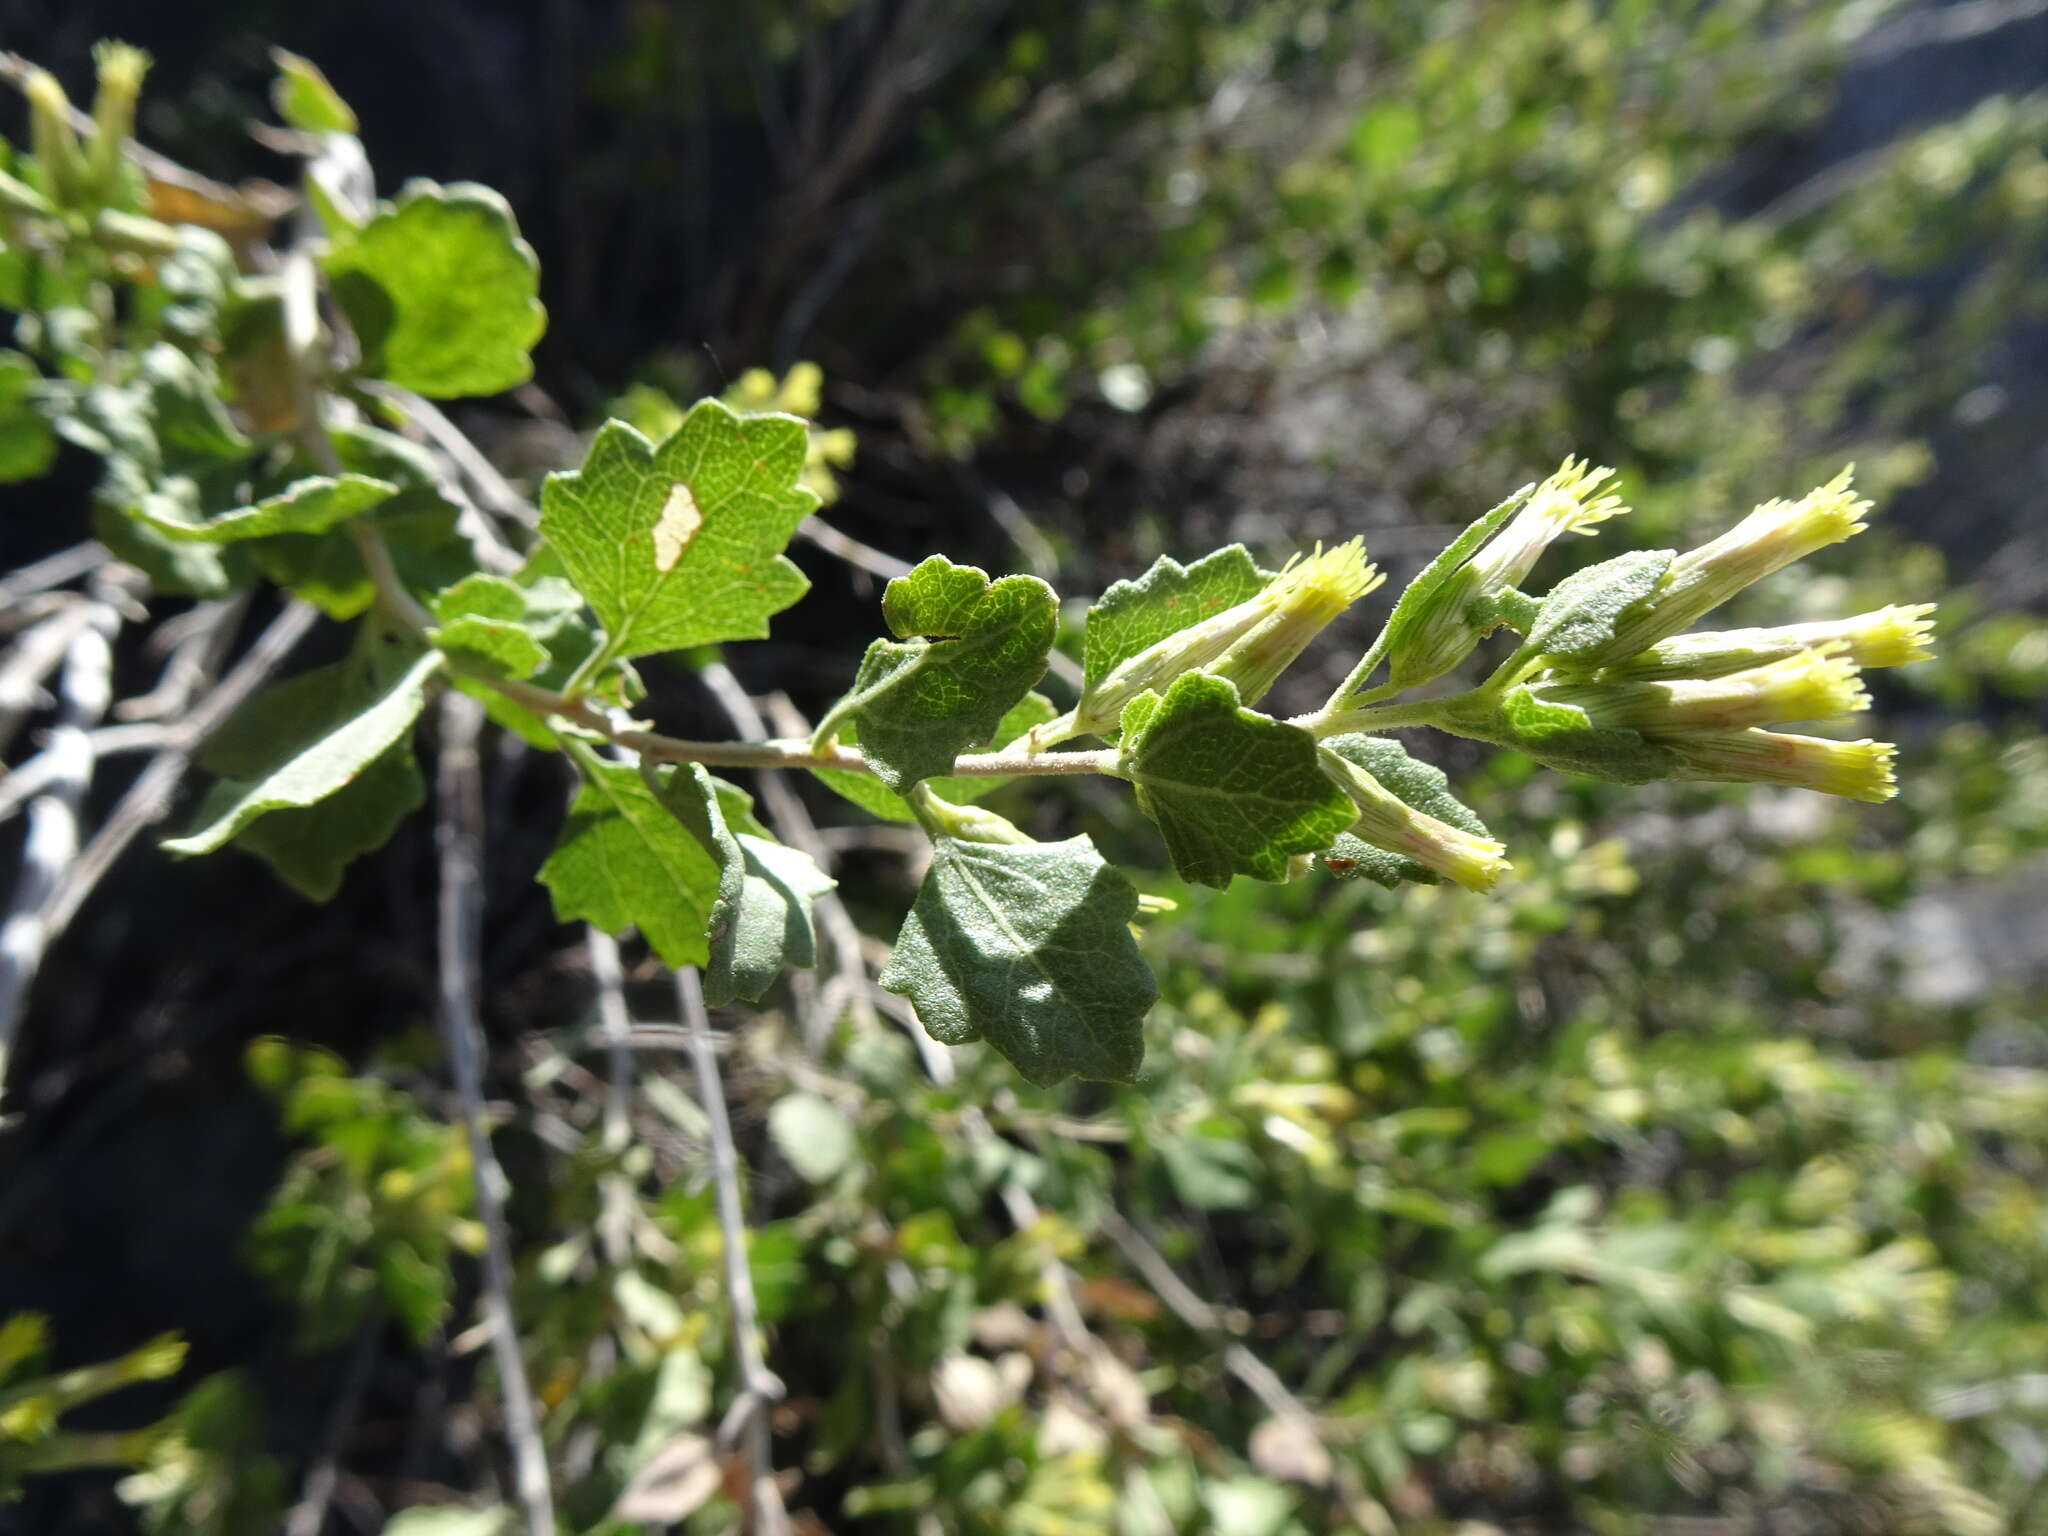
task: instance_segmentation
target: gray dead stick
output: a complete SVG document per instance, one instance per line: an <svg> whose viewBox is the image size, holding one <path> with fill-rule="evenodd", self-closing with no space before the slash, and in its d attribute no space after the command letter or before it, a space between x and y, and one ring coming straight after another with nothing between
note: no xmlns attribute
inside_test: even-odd
<svg viewBox="0 0 2048 1536"><path fill-rule="evenodd" d="M509 1186L491 1145L483 1094L483 1043L478 996L481 959L483 825L481 781L477 744L483 717L480 704L453 689L443 696L437 780L436 840L439 859L439 1025L471 1154L477 1210L485 1234L482 1305L500 1380L505 1430L514 1462L514 1491L529 1536L553 1536L556 1531L548 1467L511 1301L513 1266L503 1210Z"/></svg>
<svg viewBox="0 0 2048 1536"><path fill-rule="evenodd" d="M141 773L59 885L48 912L49 940L61 934L94 888L137 836L162 819L198 745L268 679L319 618L319 610L295 598L274 620L218 685L194 705L184 722L185 734L178 742L158 753Z"/></svg>
<svg viewBox="0 0 2048 1536"><path fill-rule="evenodd" d="M111 704L112 641L121 624L120 610L111 602L94 601L66 647L59 694L60 711L47 752L51 759L50 783L30 804L21 864L6 920L0 926L0 1083L4 1083L7 1064L26 997L52 935L51 901L79 853L80 817L97 761L89 735Z"/></svg>

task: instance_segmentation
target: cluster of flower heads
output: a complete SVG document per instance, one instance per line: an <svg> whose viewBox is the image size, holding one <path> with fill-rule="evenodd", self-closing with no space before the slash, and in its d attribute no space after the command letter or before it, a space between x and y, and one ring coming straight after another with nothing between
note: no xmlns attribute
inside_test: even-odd
<svg viewBox="0 0 2048 1536"><path fill-rule="evenodd" d="M1843 618L1768 628L1691 632L1688 627L1748 586L1833 543L1865 530L1870 503L1853 494L1849 471L1797 500L1767 502L1717 539L1675 556L1655 591L1619 615L1611 642L1534 687L1537 698L1577 706L1594 726L1631 728L1676 759L1671 777L1781 784L1874 802L1894 795L1893 745L1872 740L1847 741L1780 732L1773 726L1838 718L1870 707L1859 670L1903 665L1930 656L1934 604L1895 605Z"/></svg>
<svg viewBox="0 0 2048 1536"><path fill-rule="evenodd" d="M1718 538L1687 552L1634 555L1640 588L1619 585L1595 637L1544 651L1541 599L1519 590L1543 552L1566 534L1588 534L1628 509L1612 488L1612 471L1569 458L1553 476L1524 490L1466 536L1397 609L1383 640L1388 682L1335 700L1307 723L1322 738L1424 723L1524 751L1551 766L1632 783L1660 778L1767 783L1879 802L1895 793L1890 743L1795 734L1779 727L1835 719L1870 707L1861 670L1902 665L1930 656L1933 604L1890 606L1850 617L1764 628L1694 631L1690 626L1751 584L1865 528L1870 503L1855 496L1848 471L1796 501L1768 501ZM1357 540L1295 560L1256 596L1178 633L1123 663L1088 692L1073 720L1079 730L1112 731L1123 704L1185 670L1203 669L1232 680L1247 705L1259 699L1324 626L1383 580ZM1324 746L1319 760L1360 813L1350 834L1365 844L1473 888L1487 888L1509 867L1501 845L1476 824L1456 826L1386 785L1364 762ZM1461 664L1488 634L1505 625L1532 637L1482 685L1421 707L1375 703L1433 681Z"/></svg>

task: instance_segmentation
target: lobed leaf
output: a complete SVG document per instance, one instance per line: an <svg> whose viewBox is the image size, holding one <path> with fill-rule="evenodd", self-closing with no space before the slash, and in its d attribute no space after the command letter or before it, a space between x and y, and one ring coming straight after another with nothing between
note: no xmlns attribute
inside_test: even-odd
<svg viewBox="0 0 2048 1536"><path fill-rule="evenodd" d="M878 640L869 647L851 691L832 709L816 735L829 741L847 720L854 722L863 751L884 786L899 793L918 780L943 775L969 746L988 740L1043 673L1058 626L1057 600L1050 587L1034 576L1008 576L992 582L984 571L934 556L888 586L883 612L901 641Z"/></svg>
<svg viewBox="0 0 2048 1536"><path fill-rule="evenodd" d="M1236 873L1271 881L1284 880L1291 857L1323 850L1356 819L1355 808L1317 766L1317 742L1310 732L1241 707L1235 687L1225 679L1191 672L1176 680L1163 698L1144 694L1125 709L1121 769L1137 788L1140 805L1159 826L1178 874L1187 880L1223 888Z"/></svg>
<svg viewBox="0 0 2048 1536"><path fill-rule="evenodd" d="M1089 610L1083 640L1085 683L1091 688L1120 664L1169 636L1258 595L1271 576L1260 570L1243 545L1229 545L1186 565L1162 555L1141 577L1112 584Z"/></svg>
<svg viewBox="0 0 2048 1536"><path fill-rule="evenodd" d="M806 445L806 425L792 416L740 416L715 400L695 405L677 429L656 447L621 421L600 428L579 470L550 475L543 486L540 528L569 576L606 628L610 653L626 657L768 634L768 617L790 606L809 589L805 577L782 553L799 523L817 507L816 495L800 485Z"/></svg>
<svg viewBox="0 0 2048 1536"><path fill-rule="evenodd" d="M1157 996L1157 985L1130 931L1139 900L1134 886L1101 858L1086 835L1053 844L993 844L937 839L932 864L879 981L884 988L910 999L930 1036L952 1046L985 1039L1031 1083L1045 1088L1069 1076L1130 1082L1142 1060L1142 1021Z"/></svg>
<svg viewBox="0 0 2048 1536"><path fill-rule="evenodd" d="M502 577L475 573L436 595L430 607L440 622L430 638L463 669L487 676L526 679L546 666L551 656L537 629L555 630L561 615L552 607L535 607L530 590Z"/></svg>
<svg viewBox="0 0 2048 1536"><path fill-rule="evenodd" d="M545 329L546 316L538 298L538 263L530 246L520 238L508 203L488 188L466 183L443 186L415 180L402 189L399 198L324 256L321 262L362 349L364 371L433 398L496 394L531 378L530 351Z"/></svg>
<svg viewBox="0 0 2048 1536"><path fill-rule="evenodd" d="M635 925L668 966L703 965L709 958L707 923L719 892L719 868L710 850L682 824L635 768L578 753L583 780L555 847L537 876L548 887L558 921L584 920L616 935Z"/></svg>

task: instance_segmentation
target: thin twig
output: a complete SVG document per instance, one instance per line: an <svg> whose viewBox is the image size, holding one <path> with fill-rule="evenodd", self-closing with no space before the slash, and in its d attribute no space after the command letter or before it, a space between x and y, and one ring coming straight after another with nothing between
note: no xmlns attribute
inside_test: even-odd
<svg viewBox="0 0 2048 1536"><path fill-rule="evenodd" d="M397 405L420 429L434 448L451 461L462 477L494 513L530 530L538 526L539 512L473 442L438 406L412 391L379 382L366 383L365 388Z"/></svg>
<svg viewBox="0 0 2048 1536"><path fill-rule="evenodd" d="M8 750L23 722L47 701L44 689L45 680L63 663L77 634L94 618L94 606L87 600L67 593L63 605L35 623L18 638L0 663L0 753Z"/></svg>
<svg viewBox="0 0 2048 1536"><path fill-rule="evenodd" d="M894 580L907 574L914 568L912 564L858 541L814 514L798 526L797 533L848 564L883 580Z"/></svg>
<svg viewBox="0 0 2048 1536"><path fill-rule="evenodd" d="M27 597L64 585L97 568L111 558L107 550L95 540L87 540L13 571L0 580L0 609L9 606Z"/></svg>
<svg viewBox="0 0 2048 1536"><path fill-rule="evenodd" d="M439 1023L470 1151L478 1214L485 1232L482 1305L500 1378L506 1435L513 1454L515 1492L529 1536L556 1536L549 1475L511 1303L513 1272L504 1208L509 1186L491 1144L482 1087L483 1043L477 995L481 961L483 827L481 781L477 744L483 717L479 703L452 689L443 695L437 775L437 842L440 871L439 916Z"/></svg>
<svg viewBox="0 0 2048 1536"><path fill-rule="evenodd" d="M746 1434L750 1495L747 1528L764 1536L788 1536L789 1522L774 1475L768 1409L785 1395L784 1383L767 1367L759 1348L757 1308L746 1251L746 1230L738 1183L737 1155L699 979L694 966L676 971L677 992L685 1024L690 1034L690 1052L702 1107L708 1123L713 1176L722 1240L727 1299L741 1389L719 1430L719 1441L728 1448L741 1432Z"/></svg>
<svg viewBox="0 0 2048 1536"><path fill-rule="evenodd" d="M284 608L227 676L194 707L184 723L184 740L160 752L141 773L87 847L55 894L48 919L52 940L66 928L82 904L136 836L161 820L197 746L267 680L319 618L318 610L296 598Z"/></svg>
<svg viewBox="0 0 2048 1536"><path fill-rule="evenodd" d="M1318 1418L1259 1357L1234 1338L1222 1315L1182 1280L1158 1249L1113 1206L1102 1213L1099 1223L1103 1232L1147 1282L1163 1304L1193 1330L1221 1348L1224 1366L1259 1399L1270 1414L1294 1424L1323 1444L1325 1438ZM1393 1526L1387 1511L1369 1496L1341 1458L1331 1455L1333 1490L1353 1522L1361 1531L1391 1533Z"/></svg>
<svg viewBox="0 0 2048 1536"><path fill-rule="evenodd" d="M360 1413L374 1367L383 1320L381 1312L374 1310L361 1323L345 1376L326 1427L322 1449L303 1482L300 1496L283 1521L283 1536L319 1536L338 1481L345 1442Z"/></svg>
<svg viewBox="0 0 2048 1536"><path fill-rule="evenodd" d="M122 721L155 721L185 714L195 695L215 677L249 602L249 593L241 592L222 600L203 604L160 625L150 639L151 648L168 648L169 654L157 684L148 693L127 698L114 707L114 715Z"/></svg>
<svg viewBox="0 0 2048 1536"><path fill-rule="evenodd" d="M602 1142L606 1155L615 1158L625 1151L631 1140L630 1122L634 1072L632 1053L632 1023L624 995L623 969L616 938L596 925L586 926L586 944L595 985L600 1037L606 1050L607 1070ZM635 1200L631 1181L616 1170L605 1175L601 1183L602 1200L599 1233L609 1263L622 1266L629 1259Z"/></svg>
<svg viewBox="0 0 2048 1536"><path fill-rule="evenodd" d="M48 746L0 779L0 823L9 819L27 803L65 773L64 751L54 746ZM188 734L182 727L156 722L103 726L87 733L87 739L97 760L134 752L154 751L188 740Z"/></svg>
<svg viewBox="0 0 2048 1536"><path fill-rule="evenodd" d="M695 741L619 726L594 704L526 683L484 680L512 700L542 715L558 715L653 760L701 763L709 767L826 768L858 772L874 771L859 751L843 747L814 750L808 742L770 741L759 743ZM946 772L951 775L977 777L1047 776L1117 773L1117 752L1105 751L973 754L960 757Z"/></svg>
<svg viewBox="0 0 2048 1536"><path fill-rule="evenodd" d="M27 836L8 914L0 929L0 1083L4 1083L7 1064L27 995L48 945L60 928L51 921L51 900L78 855L80 817L96 764L88 733L111 704L112 641L121 624L120 611L110 602L95 602L67 648L60 689L60 714L49 749L62 768L30 806Z"/></svg>

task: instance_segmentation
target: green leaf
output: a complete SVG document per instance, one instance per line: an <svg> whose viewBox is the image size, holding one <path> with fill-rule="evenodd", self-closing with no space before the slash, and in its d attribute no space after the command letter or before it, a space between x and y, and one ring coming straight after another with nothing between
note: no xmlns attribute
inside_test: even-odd
<svg viewBox="0 0 2048 1536"><path fill-rule="evenodd" d="M399 1512L384 1526L380 1536L510 1536L518 1524L516 1513L504 1505L493 1505L485 1509L475 1510L457 1506L418 1507Z"/></svg>
<svg viewBox="0 0 2048 1536"><path fill-rule="evenodd" d="M1285 879L1292 856L1322 851L1357 818L1352 804L1318 768L1315 738L1305 730L1240 707L1236 688L1225 679L1193 672L1179 677L1163 698L1142 695L1124 711L1121 770L1136 785L1140 804L1159 826L1178 874L1190 881L1223 888L1235 873L1271 881Z"/></svg>
<svg viewBox="0 0 2048 1536"><path fill-rule="evenodd" d="M1627 784L1640 784L1672 776L1678 765L1672 754L1631 729L1594 726L1579 706L1540 699L1520 684L1497 701L1482 698L1448 717L1446 723L1460 734L1517 749L1553 768Z"/></svg>
<svg viewBox="0 0 2048 1536"><path fill-rule="evenodd" d="M272 88L272 101L281 118L290 126L304 133L357 133L358 119L313 62L281 48L272 48L271 57L279 72Z"/></svg>
<svg viewBox="0 0 2048 1536"><path fill-rule="evenodd" d="M992 582L984 571L933 556L886 588L883 613L899 641L878 640L869 647L852 690L834 706L816 735L828 741L848 719L854 721L864 753L885 786L900 793L917 780L943 774L970 745L988 740L1043 673L1058 626L1058 604L1050 587L1034 576L1008 576Z"/></svg>
<svg viewBox="0 0 2048 1536"><path fill-rule="evenodd" d="M1083 836L1052 844L988 844L939 839L929 871L879 979L885 989L910 998L931 1037L952 1046L983 1038L1037 1086L1052 1086L1070 1075L1110 1081L1131 1081L1142 1059L1142 1020L1156 998L1157 985L1129 929L1139 902L1135 888Z"/></svg>
<svg viewBox="0 0 2048 1536"><path fill-rule="evenodd" d="M1445 590L1470 558L1534 494L1534 482L1518 491L1473 522L1408 583L1372 648L1372 656L1399 655L1438 603L1455 595Z"/></svg>
<svg viewBox="0 0 2048 1536"><path fill-rule="evenodd" d="M186 468L194 459L241 459L255 446L233 422L222 399L223 383L212 358L197 358L166 342L151 345L143 354L138 381L149 408L152 427L166 464Z"/></svg>
<svg viewBox="0 0 2048 1536"><path fill-rule="evenodd" d="M580 470L549 475L542 492L541 531L607 631L609 652L625 657L767 635L769 617L793 604L809 587L801 572L781 554L797 526L817 507L816 495L800 484L807 442L805 423L789 415L740 416L715 400L699 401L676 431L656 447L625 424L612 420L599 430Z"/></svg>
<svg viewBox="0 0 2048 1536"><path fill-rule="evenodd" d="M558 921L584 920L616 935L635 925L668 966L704 965L710 956L706 927L719 890L719 868L710 850L677 819L635 768L601 760L586 752L576 753L584 779L556 845L537 877L548 886Z"/></svg>
<svg viewBox="0 0 2048 1536"><path fill-rule="evenodd" d="M561 613L550 606L535 610L531 590L501 577L475 573L435 596L430 606L440 623L429 638L463 670L486 676L527 679L546 665L550 659L548 649L532 626L537 623L552 630L559 627Z"/></svg>
<svg viewBox="0 0 2048 1536"><path fill-rule="evenodd" d="M1440 770L1411 756L1399 743L1387 737L1352 734L1326 738L1321 745L1371 774L1383 787L1408 806L1476 836L1491 836L1480 817L1451 793L1447 776ZM1404 881L1425 884L1440 884L1441 876L1417 862L1368 843L1347 831L1339 836L1324 855L1325 866L1342 878L1362 876L1390 888Z"/></svg>
<svg viewBox="0 0 2048 1536"><path fill-rule="evenodd" d="M870 773L814 769L815 776L834 792L885 821L914 825L917 818L906 801ZM1009 709L987 741L972 744L972 751L1000 746L1057 717L1059 710L1044 695L1031 691ZM936 795L955 804L971 804L1015 781L1006 777L948 775L925 781ZM858 745L858 727L850 720L837 727L840 740L848 745Z"/></svg>
<svg viewBox="0 0 2048 1536"><path fill-rule="evenodd" d="M141 515L156 530L172 540L221 544L279 535L321 533L390 499L399 489L388 482L352 473L338 477L314 476L297 480L279 493L204 522L192 523L166 517L158 507L146 504Z"/></svg>
<svg viewBox="0 0 2048 1536"><path fill-rule="evenodd" d="M1258 595L1271 577L1260 570L1242 545L1230 545L1184 566L1162 555L1142 577L1113 584L1089 610L1084 635L1084 681L1091 688L1118 665L1173 634Z"/></svg>
<svg viewBox="0 0 2048 1536"><path fill-rule="evenodd" d="M350 861L382 844L399 822L422 801L424 791L406 739L424 705L426 683L440 662L428 652L412 659L394 675L382 676L356 660L289 679L254 699L209 742L203 759L226 777L210 792L191 833L163 844L171 852L191 855L212 852L232 838L269 861L285 881L316 901L333 895Z"/></svg>
<svg viewBox="0 0 2048 1536"><path fill-rule="evenodd" d="M811 901L836 885L807 855L762 836L734 832L728 822L717 782L702 766L693 764L670 775L662 798L676 816L710 851L719 868L717 898L709 916L709 960L703 975L704 1000L716 1007L740 998L757 1002L787 967L807 968L815 964L816 950Z"/></svg>
<svg viewBox="0 0 2048 1536"><path fill-rule="evenodd" d="M34 403L42 375L30 358L10 350L0 350L0 484L36 478L47 472L56 455L57 440L54 431Z"/></svg>
<svg viewBox="0 0 2048 1536"><path fill-rule="evenodd" d="M1580 570L1560 581L1542 601L1527 632L1526 648L1530 653L1566 659L1593 654L1613 641L1617 619L1629 608L1656 590L1675 557L1675 550L1632 551Z"/></svg>
<svg viewBox="0 0 2048 1536"><path fill-rule="evenodd" d="M500 195L482 186L412 181L402 190L396 205L384 208L350 239L331 248L321 263L362 347L364 371L433 398L496 394L531 378L530 351L544 330L546 315L538 299L538 267L532 248L519 237L510 208Z"/></svg>
<svg viewBox="0 0 2048 1536"><path fill-rule="evenodd" d="M833 1103L814 1094L800 1092L787 1095L775 1103L768 1114L768 1130L778 1150L802 1178L813 1184L826 1184L851 1164L858 1149L856 1128L850 1117Z"/></svg>

